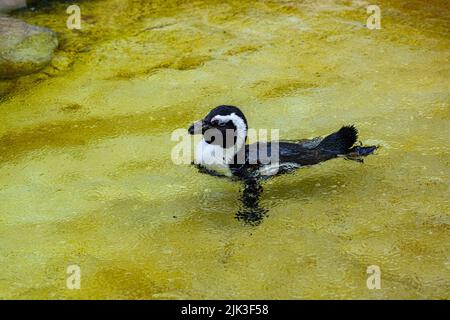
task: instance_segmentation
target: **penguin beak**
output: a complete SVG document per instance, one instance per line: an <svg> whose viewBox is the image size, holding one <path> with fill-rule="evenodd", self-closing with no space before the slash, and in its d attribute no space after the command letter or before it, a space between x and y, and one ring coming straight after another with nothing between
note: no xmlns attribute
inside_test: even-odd
<svg viewBox="0 0 450 320"><path fill-rule="evenodd" d="M198 134L202 134L206 131L211 128L210 125L209 125L202 120L199 120L191 125L188 130L189 134L192 135Z"/></svg>

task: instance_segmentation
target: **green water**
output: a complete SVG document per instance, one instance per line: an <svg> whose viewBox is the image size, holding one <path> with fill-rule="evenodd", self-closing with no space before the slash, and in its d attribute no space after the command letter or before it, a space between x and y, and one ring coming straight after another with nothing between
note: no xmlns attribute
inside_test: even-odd
<svg viewBox="0 0 450 320"><path fill-rule="evenodd" d="M378 1L382 15L382 30L370 30L364 27L367 17L365 1L261 1L155 2L114 0L81 2L82 31L66 29L66 3L13 14L30 23L50 27L59 33L60 46L51 65L36 74L0 83L0 298L115 298L162 299L195 298L449 298L450 286L449 133L450 7L446 1ZM175 165L171 160L171 131L188 126L218 104L233 104L241 107L253 128L278 128L282 139L306 138L329 133L345 124L356 124L363 142L382 146L377 155L369 157L363 165L351 161L335 160L266 182L261 204L269 210L269 215L258 227L246 225L233 218L239 207L239 184L201 174L190 165ZM81 290L66 289L66 267L77 264L81 269ZM381 267L381 290L369 290L366 285L368 265Z"/></svg>

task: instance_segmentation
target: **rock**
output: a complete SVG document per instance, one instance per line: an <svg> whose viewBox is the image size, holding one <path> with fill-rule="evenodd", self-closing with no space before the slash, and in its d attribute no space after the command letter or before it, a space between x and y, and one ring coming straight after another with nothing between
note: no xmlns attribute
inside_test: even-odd
<svg viewBox="0 0 450 320"><path fill-rule="evenodd" d="M26 4L26 0L0 0L0 12L8 12L21 8L26 7L27 3Z"/></svg>
<svg viewBox="0 0 450 320"><path fill-rule="evenodd" d="M13 18L4 16L0 16L0 78L12 78L32 73L42 68L50 62L52 58L53 52L58 46L58 40L55 32L47 28L30 25L20 20Z"/></svg>

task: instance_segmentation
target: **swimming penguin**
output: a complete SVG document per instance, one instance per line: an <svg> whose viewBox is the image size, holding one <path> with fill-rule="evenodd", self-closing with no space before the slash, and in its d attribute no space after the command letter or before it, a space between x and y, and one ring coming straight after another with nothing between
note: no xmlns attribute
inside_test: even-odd
<svg viewBox="0 0 450 320"><path fill-rule="evenodd" d="M358 130L353 126L345 126L328 136L311 139L284 141L258 142L251 144L246 144L248 132L248 124L245 116L239 108L229 105L221 105L211 110L204 119L197 121L189 127L188 132L192 135L201 133L202 137L195 150L195 162L200 170L202 172L217 176L227 176L244 182L244 187L242 200L244 204L244 211L239 213L237 217L250 222L258 222L266 211L258 206L259 196L263 190L259 182L274 176L294 171L299 168L316 164L339 157L362 162L364 157L373 153L378 148L374 146L355 146L358 136Z"/></svg>

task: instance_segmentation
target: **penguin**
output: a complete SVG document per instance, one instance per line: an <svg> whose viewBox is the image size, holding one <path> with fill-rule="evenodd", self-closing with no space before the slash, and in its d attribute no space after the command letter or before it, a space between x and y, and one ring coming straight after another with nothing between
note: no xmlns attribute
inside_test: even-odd
<svg viewBox="0 0 450 320"><path fill-rule="evenodd" d="M374 153L378 146L369 146L355 145L358 139L358 131L354 125L344 126L337 131L324 137L317 137L312 139L272 141L247 144L248 124L246 117L238 107L229 105L220 105L211 110L203 119L195 122L187 129L190 135L202 135L202 138L195 148L195 158L194 162L200 171L214 176L227 177L244 182L243 195L241 199L244 205L244 210L238 213L237 218L252 223L258 223L268 210L259 207L259 198L262 191L261 181L283 174L292 172L299 168L315 165L336 158L343 158L363 162L363 158Z"/></svg>

